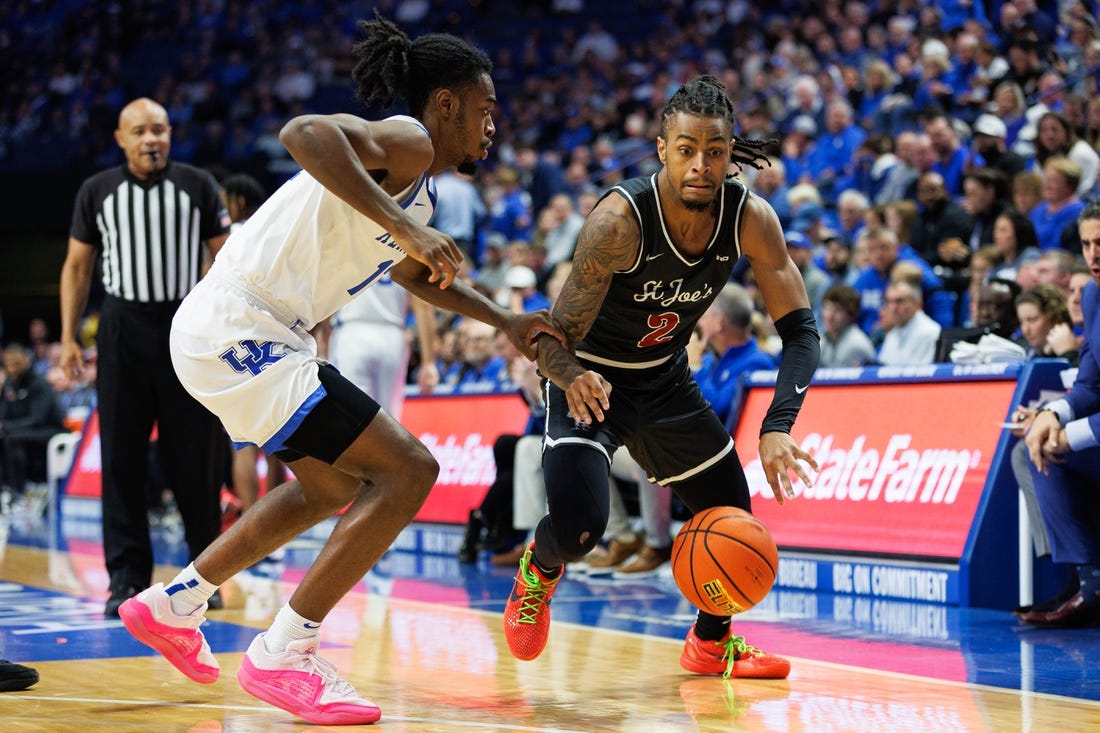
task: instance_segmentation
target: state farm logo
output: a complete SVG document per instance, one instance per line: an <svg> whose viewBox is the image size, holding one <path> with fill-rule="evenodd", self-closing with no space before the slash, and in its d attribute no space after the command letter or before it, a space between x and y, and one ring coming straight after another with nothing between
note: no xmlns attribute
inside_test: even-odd
<svg viewBox="0 0 1100 733"><path fill-rule="evenodd" d="M418 436L439 463L440 471L436 483L460 486L488 486L494 482L496 475L496 467L491 444L483 444L481 433L469 433L464 438L453 433L445 437L432 433L424 433Z"/></svg>
<svg viewBox="0 0 1100 733"><path fill-rule="evenodd" d="M810 488L802 490L800 497L806 499L870 502L951 504L955 502L969 471L978 469L982 463L982 453L979 449L911 448L912 434L896 434L891 436L884 451L867 446L867 435L858 435L848 447L835 445L835 436L811 433L802 441L801 448L813 456L821 469ZM757 457L745 467L752 495L765 499L775 499Z"/></svg>

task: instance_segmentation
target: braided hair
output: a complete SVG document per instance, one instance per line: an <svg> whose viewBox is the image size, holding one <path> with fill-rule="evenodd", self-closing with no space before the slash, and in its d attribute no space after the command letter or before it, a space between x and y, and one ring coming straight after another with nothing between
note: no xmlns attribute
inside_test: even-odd
<svg viewBox="0 0 1100 733"><path fill-rule="evenodd" d="M696 116L725 118L730 124L731 131L736 128L736 121L733 105L726 93L725 87L714 75L704 74L680 87L672 96L663 110L661 135L666 138L668 126L675 115L680 112ZM771 165L764 150L778 143L775 139L751 140L732 135L733 142L730 158L740 168L747 164L760 171L764 164Z"/></svg>
<svg viewBox="0 0 1100 733"><path fill-rule="evenodd" d="M384 109L391 107L397 98L405 98L411 115L418 118L422 116L430 94L434 89L447 88L457 90L477 82L481 74L492 74L492 62L485 53L463 40L449 34L428 34L411 41L406 33L375 10L375 20L359 22L359 27L366 37L353 46L352 53L359 58L351 74L357 85L355 96L368 106L377 99Z"/></svg>

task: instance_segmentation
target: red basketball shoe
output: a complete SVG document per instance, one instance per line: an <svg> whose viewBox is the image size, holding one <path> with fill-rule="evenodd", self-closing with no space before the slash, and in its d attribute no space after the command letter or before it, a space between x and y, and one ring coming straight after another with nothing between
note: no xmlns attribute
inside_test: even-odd
<svg viewBox="0 0 1100 733"><path fill-rule="evenodd" d="M538 657L545 647L548 637L550 622L550 601L557 584L564 572L564 565L557 578L547 579L532 560L533 541L519 560L519 571L504 611L504 632L510 651L517 659L529 661Z"/></svg>
<svg viewBox="0 0 1100 733"><path fill-rule="evenodd" d="M715 675L720 674L725 678L748 678L785 679L790 673L790 662L781 657L763 652L747 644L742 636L733 636L731 630L721 641L709 641L698 638L694 624L688 633L680 660L681 667L696 674Z"/></svg>

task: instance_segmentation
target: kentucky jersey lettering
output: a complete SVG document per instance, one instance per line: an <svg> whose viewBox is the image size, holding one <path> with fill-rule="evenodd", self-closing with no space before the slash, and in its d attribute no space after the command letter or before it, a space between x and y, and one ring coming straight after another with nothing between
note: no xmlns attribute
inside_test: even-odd
<svg viewBox="0 0 1100 733"><path fill-rule="evenodd" d="M236 347L227 350L220 354L219 358L227 364L235 371L239 373L247 372L257 376L268 366L280 360L286 355L282 352L276 353L272 350L277 344L270 342L257 342L253 340L238 341L238 346L244 349L243 353Z"/></svg>
<svg viewBox="0 0 1100 733"><path fill-rule="evenodd" d="M606 195L621 195L630 203L641 232L639 254L630 269L614 273L599 316L578 347L577 356L598 363L629 368L649 365L666 359L687 345L691 329L684 324L694 324L725 285L740 254L739 229L747 191L737 179L727 179L719 196L717 221L713 235L701 255L692 259L678 249L669 234L660 207L654 176L631 179L611 189Z"/></svg>

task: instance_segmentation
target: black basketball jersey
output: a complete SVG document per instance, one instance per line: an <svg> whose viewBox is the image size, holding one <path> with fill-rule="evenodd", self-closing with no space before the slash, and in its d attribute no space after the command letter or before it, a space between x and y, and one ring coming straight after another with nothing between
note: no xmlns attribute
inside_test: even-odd
<svg viewBox="0 0 1100 733"><path fill-rule="evenodd" d="M629 269L614 273L609 290L590 330L577 348L577 357L613 367L644 368L662 363L677 351L686 347L695 324L728 281L731 272L740 255L739 231L747 190L737 179L727 178L719 196L717 224L705 251L697 259L689 259L676 247L667 231L657 191L657 174L631 179L610 189L630 202L641 233L638 258Z"/></svg>

